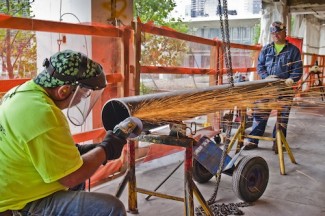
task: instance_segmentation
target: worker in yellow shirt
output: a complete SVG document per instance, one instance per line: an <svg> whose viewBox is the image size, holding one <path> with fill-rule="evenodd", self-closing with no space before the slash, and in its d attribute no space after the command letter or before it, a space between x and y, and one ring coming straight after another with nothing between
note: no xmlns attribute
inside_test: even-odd
<svg viewBox="0 0 325 216"><path fill-rule="evenodd" d="M67 119L62 110L67 109L67 116L73 125L82 125L97 100L106 86L106 78L101 65L93 61L82 53L69 50L65 50L54 54L44 61L44 70L33 79L10 90L2 99L0 109L0 215L62 215L66 216L73 215L102 215L119 216L126 215L125 206L115 197L108 194L67 190L85 181L103 164L108 160L115 159L119 157L126 140L115 136L112 131L108 131L103 141L85 153L81 155L72 138Z"/></svg>

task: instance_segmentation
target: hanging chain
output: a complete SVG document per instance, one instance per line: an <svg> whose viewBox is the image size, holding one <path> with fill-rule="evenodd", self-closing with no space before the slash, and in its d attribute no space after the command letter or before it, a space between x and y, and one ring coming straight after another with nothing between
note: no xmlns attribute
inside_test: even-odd
<svg viewBox="0 0 325 216"><path fill-rule="evenodd" d="M230 52L227 52L229 43L229 35L229 30L227 30L229 27L227 23L226 26L226 32L228 32L225 36L224 27L224 20L222 16L222 9L221 0L218 0L218 8L219 12L221 29L222 35L223 44L223 48L225 55L225 59L227 70L228 80L232 86L234 85L232 77L232 74L229 75L229 71L231 73L232 70L228 70L230 69L229 64L229 57ZM227 133L227 139L225 143L223 151L221 156L220 163L218 168L218 172L216 176L216 187L214 192L210 199L208 201L209 206L210 204L214 203L217 195L220 182L221 178L221 174L223 169L225 157L226 157L226 153L228 146L229 142L227 140L229 140L231 128L231 123L229 122L228 121L226 135ZM227 13L227 2L226 5L223 5L223 13L225 16L225 22L228 18ZM225 4L226 0L223 0L223 4ZM227 38L227 42L226 43L225 38Z"/></svg>
<svg viewBox="0 0 325 216"><path fill-rule="evenodd" d="M244 207L252 205L246 202L224 204L217 204L216 199L220 183L222 170L223 170L225 158L226 157L232 125L232 118L227 125L226 137L227 139L225 143L223 151L221 157L217 175L216 176L216 186L213 193L211 197L207 202L211 210L215 216L238 215L244 215L243 211L240 210L239 207ZM232 68L232 63L231 58L229 32L228 17L227 0L223 0L223 5L221 4L221 0L218 0L218 8L220 19L221 30L223 45L223 49L225 57L224 58L227 70L227 75L228 81L233 88L234 86L234 82ZM195 209L196 216L205 216L204 209L200 206ZM222 14L225 16L223 20Z"/></svg>
<svg viewBox="0 0 325 216"><path fill-rule="evenodd" d="M218 0L218 9L220 21L221 30L222 40L223 43L222 44L223 51L225 56L224 57L227 70L227 77L228 81L233 88L234 86L234 82L233 78L232 65L231 55L230 48L230 41L229 30L228 17L227 0L223 0L223 5L221 4L221 0ZM223 18L224 15L224 20Z"/></svg>

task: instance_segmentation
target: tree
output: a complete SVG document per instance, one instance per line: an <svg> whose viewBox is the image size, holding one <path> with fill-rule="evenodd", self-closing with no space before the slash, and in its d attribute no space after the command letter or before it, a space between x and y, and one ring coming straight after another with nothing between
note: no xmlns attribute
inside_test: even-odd
<svg viewBox="0 0 325 216"><path fill-rule="evenodd" d="M180 18L178 18L170 17L170 13L173 11L176 6L176 4L174 0L158 0L154 1L150 0L135 0L134 3L134 14L141 19L141 21L145 23L150 21L154 22L155 25L162 26L166 26L176 30L177 31L185 33L188 31L188 27L184 24Z"/></svg>
<svg viewBox="0 0 325 216"><path fill-rule="evenodd" d="M36 71L36 44L35 33L30 31L21 31L10 29L0 29L0 59L2 68L2 72L7 72L10 80L16 77L31 77L35 75ZM31 17L31 2L28 0L6 0L0 2L0 12L5 14L17 17Z"/></svg>
<svg viewBox="0 0 325 216"><path fill-rule="evenodd" d="M142 38L142 48L141 52L142 56L141 62L145 65L164 66L178 66L182 64L184 55L188 49L185 41L161 36L145 34ZM157 26L164 26L175 30L176 31L186 33L188 29L187 25L183 23L180 18L174 18L170 16L170 14L176 6L175 0L134 0L134 13L143 23L152 22Z"/></svg>

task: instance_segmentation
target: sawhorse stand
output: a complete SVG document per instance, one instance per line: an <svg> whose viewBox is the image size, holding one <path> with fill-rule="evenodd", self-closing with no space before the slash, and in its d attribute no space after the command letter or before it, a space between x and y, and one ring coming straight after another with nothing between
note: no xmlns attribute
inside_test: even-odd
<svg viewBox="0 0 325 216"><path fill-rule="evenodd" d="M167 199L184 202L184 215L189 216L194 216L194 209L193 194L195 196L201 205L205 212L207 216L213 216L212 212L204 198L194 182L192 178L193 147L195 140L191 138L186 137L182 138L177 138L172 136L164 135L155 136L153 135L143 135L138 139L142 141L161 144L181 146L185 148L184 169L184 197L178 197L144 189L136 186L135 165L135 141L129 139L128 146L128 168L127 172L118 189L115 195L119 198L128 182L128 211L134 214L138 214L137 201L137 193L140 193Z"/></svg>
<svg viewBox="0 0 325 216"><path fill-rule="evenodd" d="M296 164L296 162L289 145L284 135L280 129L280 125L278 121L278 120L281 116L280 117L280 113L279 109L277 113L276 130L276 138L268 137L257 136L247 135L245 133L245 128L246 122L245 113L242 109L241 121L240 126L239 126L237 131L230 141L227 151L227 153L229 153L233 146L236 141L237 141L236 153L238 153L240 149L243 145L243 142L244 138L251 138L263 140L276 142L277 147L278 151L278 155L280 167L280 174L285 175L284 155L283 152L282 146L284 146L289 156L292 163Z"/></svg>
<svg viewBox="0 0 325 216"><path fill-rule="evenodd" d="M322 72L319 69L318 64L316 61L316 65L312 67L306 78L300 85L302 89L302 87L304 83L308 82L308 80L312 81L314 82L310 83L310 87L315 87L319 88L321 99L323 102L325 99L325 91L322 80L323 78L321 76ZM314 79L314 80L311 79L312 75Z"/></svg>

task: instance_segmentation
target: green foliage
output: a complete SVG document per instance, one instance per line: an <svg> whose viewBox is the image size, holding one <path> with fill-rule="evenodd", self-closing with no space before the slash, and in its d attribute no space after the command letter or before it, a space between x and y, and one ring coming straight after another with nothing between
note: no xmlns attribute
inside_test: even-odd
<svg viewBox="0 0 325 216"><path fill-rule="evenodd" d="M294 29L295 21L296 16L295 18L295 16L291 16L290 25L290 29Z"/></svg>
<svg viewBox="0 0 325 216"><path fill-rule="evenodd" d="M141 63L144 65L167 66L180 66L183 62L185 54L188 49L184 41L166 37L148 34L144 34L142 38L142 47L141 51L142 55ZM168 27L176 31L184 33L188 32L188 26L182 22L181 18L174 18L170 16L170 14L176 6L175 0L134 0L134 12L135 16L140 18L141 22L145 23L150 22L157 26L163 26Z"/></svg>
<svg viewBox="0 0 325 216"><path fill-rule="evenodd" d="M178 66L182 64L185 55L188 50L188 48L185 41L175 39L171 38L153 35L147 35L146 39L143 43L141 63L146 65L173 66Z"/></svg>
<svg viewBox="0 0 325 216"><path fill-rule="evenodd" d="M134 0L134 12L135 16L140 18L140 20L144 23L151 21L156 25L159 26L166 26L171 28L177 31L182 32L184 33L188 31L188 26L181 22L183 21L179 18L174 18L169 16L170 14L176 6L176 4L174 0Z"/></svg>
<svg viewBox="0 0 325 216"><path fill-rule="evenodd" d="M261 27L260 22L258 25L257 23L254 27L254 35L253 40L254 44L258 44L259 39L260 35Z"/></svg>
<svg viewBox="0 0 325 216"><path fill-rule="evenodd" d="M12 29L0 29L0 57L2 64L2 72L7 72L10 79L11 78L19 77L21 78L25 77L30 78L36 74L36 41L34 32L26 31L20 31ZM26 17L30 18L32 13L31 8L31 2L28 0L8 0L0 2L0 12L5 14L17 17Z"/></svg>
<svg viewBox="0 0 325 216"><path fill-rule="evenodd" d="M154 90L148 87L142 82L140 84L140 95L151 94L149 93L154 93Z"/></svg>
<svg viewBox="0 0 325 216"><path fill-rule="evenodd" d="M2 0L4 1L0 2L0 11L5 14L18 17L29 17L31 13L31 9L30 2L29 0Z"/></svg>

